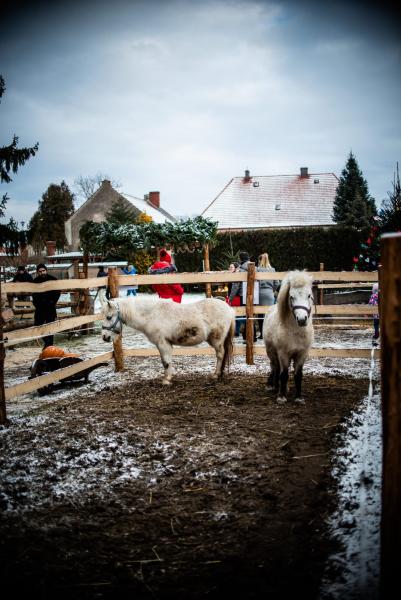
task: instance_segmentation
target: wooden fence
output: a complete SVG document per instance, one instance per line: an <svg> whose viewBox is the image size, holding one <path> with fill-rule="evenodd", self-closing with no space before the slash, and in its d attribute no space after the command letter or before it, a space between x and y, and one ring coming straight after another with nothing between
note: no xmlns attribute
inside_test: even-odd
<svg viewBox="0 0 401 600"><path fill-rule="evenodd" d="M109 286L113 297L118 297L118 287L128 285L149 285L157 283L174 283L204 285L229 283L235 281L247 281L247 306L235 307L236 314L251 320L254 316L268 312L272 307L253 305L253 292L254 282L260 280L281 280L286 276L287 272L276 272L272 273L256 272L252 262L248 273L214 272L192 273L179 273L164 275L119 275L116 268L109 269L109 277L52 281L40 284L24 283L5 283L2 292L8 294L32 293L53 290L86 290ZM0 422L4 422L6 418L5 401L35 390L85 370L91 366L114 358L116 371L124 369L124 357L158 355L157 348L142 348L130 349L122 347L122 336L114 342L113 351L104 353L90 359L19 384L4 388L4 356L0 363L0 380L1 384L0 397ZM2 349L48 335L75 329L102 319L101 312L90 315L76 316L60 319L53 323L4 332L0 341ZM332 272L318 271L309 273L313 276L315 286L330 281L332 286L358 283L371 284L377 280L377 273L359 272ZM315 305L315 315L371 315L377 312L377 308L367 305ZM313 348L309 354L313 357L326 357L370 358L371 351L367 349L351 349ZM265 354L265 349L254 345L252 328L247 326L247 335L246 346L234 346L234 355L245 355L247 364L253 364L254 355ZM174 348L173 355L213 355L214 349L207 347L195 347L191 348ZM379 351L375 349L375 357L379 357Z"/></svg>

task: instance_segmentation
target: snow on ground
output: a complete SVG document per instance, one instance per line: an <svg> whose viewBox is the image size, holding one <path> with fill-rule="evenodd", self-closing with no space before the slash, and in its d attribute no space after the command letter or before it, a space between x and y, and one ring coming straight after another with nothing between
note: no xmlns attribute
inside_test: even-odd
<svg viewBox="0 0 401 600"><path fill-rule="evenodd" d="M373 369L369 359L308 359L303 372L311 375L349 377L366 379L371 371L374 387L370 396L365 383L361 384L361 395L364 399L362 408L350 417L346 434L339 438L333 473L338 485L340 503L329 524L334 535L344 543L344 550L329 560L328 569L339 568L344 576L334 586L323 580L321 594L323 600L334 600L359 598L361 589L377 590L380 539L379 535L381 468L381 415L379 381L380 374L378 361L374 361ZM7 401L7 413L13 427L34 431L37 419L46 419L44 407L65 398L76 396L77 388L65 386L40 398L36 392ZM109 439L99 440L95 454L80 455L79 459L86 468L81 470L83 479L66 482L60 494L69 493L69 487L89 486L92 479L101 477L100 465L105 466L108 452L121 452L121 477L136 477L135 466L130 458L124 456L124 445ZM360 329L316 327L314 347L344 347L371 348L372 328L362 325ZM6 350L5 386L26 381L29 374L29 366L41 351L37 341ZM90 335L71 337L61 334L55 336L55 343L68 351L78 352L84 359L110 350L111 345L103 342L100 335L101 323L96 323ZM126 381L125 373L114 373L112 360L108 366L96 369L90 376L90 382L84 387L85 395L108 387L112 389ZM139 378L162 378L162 367L159 357L127 358L128 368ZM197 373L213 372L215 363L213 356L196 357L174 357L174 364L176 372ZM256 355L254 365L247 365L244 356L235 356L231 369L249 376L268 373L267 359ZM123 334L124 347L151 347L151 343L141 334L125 327ZM11 471L18 474L18 464L13 464L11 433L8 462ZM199 295L185 296L185 302L199 300ZM0 436L10 436L9 428L0 428ZM27 502L41 502L41 497L27 498ZM242 344L242 338L236 338L235 343ZM374 590L369 600L375 600ZM35 463L29 466L35 472ZM31 437L28 445L35 442Z"/></svg>

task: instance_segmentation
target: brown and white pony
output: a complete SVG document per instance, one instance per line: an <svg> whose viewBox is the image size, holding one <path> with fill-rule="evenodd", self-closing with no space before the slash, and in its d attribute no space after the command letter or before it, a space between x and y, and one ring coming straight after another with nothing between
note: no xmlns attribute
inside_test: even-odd
<svg viewBox="0 0 401 600"><path fill-rule="evenodd" d="M314 338L312 315L313 298L312 287L313 278L307 272L294 270L289 272L282 282L277 301L271 312L266 315L263 327L263 337L268 357L270 361L271 371L266 384L278 392L277 403L283 403L287 401L289 370L291 362L293 362L296 393L295 401L299 403L305 402L301 396L303 366Z"/></svg>
<svg viewBox="0 0 401 600"><path fill-rule="evenodd" d="M122 331L123 324L141 332L158 348L164 369L163 384L170 385L172 377L172 360L173 346L194 346L205 341L215 349L217 361L215 372L212 377L216 379L222 376L225 368L230 362L233 351L233 338L235 326L235 312L231 307L220 299L208 298L196 302L185 304L181 304L168 300L145 296L118 298L106 302L102 291L101 300L103 313L105 318L102 327L102 337L105 342L113 341Z"/></svg>

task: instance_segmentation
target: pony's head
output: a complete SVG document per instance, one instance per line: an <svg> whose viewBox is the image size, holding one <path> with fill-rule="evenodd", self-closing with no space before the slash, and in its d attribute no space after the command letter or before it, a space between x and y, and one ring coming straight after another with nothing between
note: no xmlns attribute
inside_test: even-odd
<svg viewBox="0 0 401 600"><path fill-rule="evenodd" d="M295 270L288 273L282 283L277 301L280 318L283 322L286 318L292 314L298 325L302 327L307 325L310 321L312 312L313 300L312 286L313 280L312 276L303 271L299 271Z"/></svg>
<svg viewBox="0 0 401 600"><path fill-rule="evenodd" d="M119 307L116 302L104 299L102 295L100 295L102 310L104 316L104 320L102 324L102 337L103 341L108 342L113 341L121 334L122 330L122 322Z"/></svg>

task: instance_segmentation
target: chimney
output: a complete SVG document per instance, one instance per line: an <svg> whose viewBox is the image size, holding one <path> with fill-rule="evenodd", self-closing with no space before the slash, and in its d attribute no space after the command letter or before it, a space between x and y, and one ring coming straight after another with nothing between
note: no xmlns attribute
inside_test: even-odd
<svg viewBox="0 0 401 600"><path fill-rule="evenodd" d="M56 253L56 241L46 241L46 246L47 256L54 256Z"/></svg>
<svg viewBox="0 0 401 600"><path fill-rule="evenodd" d="M300 170L300 174L301 178L304 178L308 177L308 167L301 167Z"/></svg>
<svg viewBox="0 0 401 600"><path fill-rule="evenodd" d="M245 175L243 179L243 182L246 183L250 181L251 179L250 175L250 171L249 170L245 170Z"/></svg>
<svg viewBox="0 0 401 600"><path fill-rule="evenodd" d="M149 201L154 207L159 208L160 208L160 192L158 191L153 191L149 192Z"/></svg>

